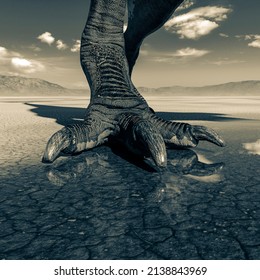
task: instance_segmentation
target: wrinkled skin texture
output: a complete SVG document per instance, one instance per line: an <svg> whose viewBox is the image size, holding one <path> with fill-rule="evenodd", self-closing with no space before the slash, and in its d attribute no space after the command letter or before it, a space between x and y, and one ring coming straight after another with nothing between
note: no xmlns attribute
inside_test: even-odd
<svg viewBox="0 0 260 280"><path fill-rule="evenodd" d="M82 68L85 74L91 89L91 100L86 112L85 120L80 124L69 125L54 134L49 140L42 160L46 163L51 163L62 154L75 154L95 147L109 141L118 141L123 143L128 150L138 155L151 158L158 167L166 167L167 161L166 146L180 147L187 148L196 146L200 140L205 140L224 147L224 142L216 132L208 128L184 123L166 121L156 116L145 100L137 90L131 80L131 74L137 58L141 44L144 38L162 26L184 0L128 0L128 29L123 33L124 16L126 8L126 0L92 0L87 22L82 35L80 56Z"/></svg>

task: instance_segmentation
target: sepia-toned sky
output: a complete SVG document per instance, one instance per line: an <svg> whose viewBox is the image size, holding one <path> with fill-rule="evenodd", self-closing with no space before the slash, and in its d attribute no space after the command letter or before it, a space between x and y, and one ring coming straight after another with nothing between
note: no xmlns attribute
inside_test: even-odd
<svg viewBox="0 0 260 280"><path fill-rule="evenodd" d="M260 80L260 20L259 16L260 6L260 0L187 0L183 6L178 9L174 15L162 28L145 39L143 44L138 62L134 70L133 80L136 86L158 87L175 85L190 86L197 86L245 80ZM81 88L86 87L87 83L79 62L79 47L81 34L87 18L90 0L0 0L0 75L17 75L40 78L71 88Z"/></svg>

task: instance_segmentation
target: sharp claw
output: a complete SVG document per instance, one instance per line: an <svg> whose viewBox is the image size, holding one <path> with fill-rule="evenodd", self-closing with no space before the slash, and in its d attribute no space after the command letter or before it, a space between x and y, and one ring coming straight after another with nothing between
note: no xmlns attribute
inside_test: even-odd
<svg viewBox="0 0 260 280"><path fill-rule="evenodd" d="M193 126L192 127L192 133L195 139L198 140L205 140L217 145L221 147L225 147L225 143L223 139L213 130L209 128L203 126L199 126L195 125Z"/></svg>
<svg viewBox="0 0 260 280"><path fill-rule="evenodd" d="M134 128L134 132L135 136L138 141L141 141L147 151L153 159L158 167L165 167L167 164L167 157L165 144L163 138L160 133L156 130L150 122L146 121L144 121L137 123L137 124Z"/></svg>
<svg viewBox="0 0 260 280"><path fill-rule="evenodd" d="M61 152L70 147L73 141L73 137L70 132L67 128L63 128L54 134L52 136L49 140L46 147L42 160L43 163L51 163L55 161L59 156Z"/></svg>
<svg viewBox="0 0 260 280"><path fill-rule="evenodd" d="M113 127L106 127L98 126L97 123L92 120L92 123L86 121L86 122L79 124L70 125L60 130L53 135L49 140L46 147L42 160L43 163L51 163L58 158L61 153L68 154L75 154L95 147L107 141L108 136L113 133ZM92 127L94 122L98 127Z"/></svg>
<svg viewBox="0 0 260 280"><path fill-rule="evenodd" d="M215 144L222 147L225 146L224 140L213 130L209 128L202 126L195 125L191 125L187 123L175 122L166 121L158 117L153 114L150 114L150 119L152 123L156 126L162 135L166 144L170 146L187 147L196 147L200 139L201 140L205 140Z"/></svg>
<svg viewBox="0 0 260 280"><path fill-rule="evenodd" d="M128 114L120 116L119 121L120 128L121 130L119 138L128 149L137 155L147 157L151 157L155 163L159 167L165 167L167 164L167 158L166 149L163 137L154 125L150 121L146 120L139 116L135 114Z"/></svg>

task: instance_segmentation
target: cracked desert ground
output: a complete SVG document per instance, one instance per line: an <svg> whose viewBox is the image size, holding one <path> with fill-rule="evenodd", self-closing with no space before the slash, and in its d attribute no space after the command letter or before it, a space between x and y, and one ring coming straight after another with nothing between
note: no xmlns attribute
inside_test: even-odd
<svg viewBox="0 0 260 280"><path fill-rule="evenodd" d="M168 150L168 168L160 172L156 172L150 167L137 161L122 150L116 150L103 146L74 157L61 157L53 165L45 165L40 162L47 141L52 134L64 125L84 119L84 112L89 100L83 97L1 97L0 99L0 139L1 149L0 164L0 258L5 259L260 259L260 97L172 97L146 96L148 103L160 116L166 119L205 125L214 129L222 135L228 145L224 148L216 147L209 143L202 142L194 150Z"/></svg>

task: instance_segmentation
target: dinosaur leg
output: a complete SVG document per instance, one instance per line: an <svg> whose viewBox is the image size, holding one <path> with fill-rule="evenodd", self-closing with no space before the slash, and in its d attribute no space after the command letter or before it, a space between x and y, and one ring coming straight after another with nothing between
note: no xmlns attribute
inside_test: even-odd
<svg viewBox="0 0 260 280"><path fill-rule="evenodd" d="M126 50L126 54L128 61L130 74L132 71L139 54L139 50L142 43L145 38L146 37L157 30L169 19L176 9L184 0L128 0L128 26L126 31L124 34L126 44L125 48Z"/></svg>
<svg viewBox="0 0 260 280"><path fill-rule="evenodd" d="M126 0L92 0L88 19L82 35L80 56L82 68L90 85L91 93L91 99L87 111L86 118L82 124L72 125L66 127L55 133L50 139L47 145L43 158L43 162L53 162L61 153L74 154L89 149L108 141L112 138L118 138L125 144L126 148L140 155L152 157L157 166L166 166L167 162L166 148L164 142L175 142L176 137L180 146L195 146L199 140L215 140L211 141L219 145L219 136L211 133L209 130L196 128L189 126L189 129L182 129L177 125L172 126L169 124L164 132L164 120L159 119L152 113L144 99L136 89L132 83L130 76L128 63L125 51L125 40L123 32L123 27L126 4Z"/></svg>
<svg viewBox="0 0 260 280"><path fill-rule="evenodd" d="M131 73L139 54L140 47L145 37L159 29L171 16L178 7L185 0L128 0L128 26L126 32L124 33L126 54L129 66L129 72ZM194 147L198 144L199 140L205 140L213 143L219 146L224 146L224 142L220 136L213 130L202 126L192 126L186 123L174 122L169 122L159 118L154 115L151 115L151 121L157 128L160 132L168 146L190 147Z"/></svg>
<svg viewBox="0 0 260 280"><path fill-rule="evenodd" d="M109 135L113 134L115 130L115 123L113 114L104 115L108 111L109 101L107 99L107 104L98 92L102 92L102 84L100 72L100 65L107 62L106 53L108 57L111 47L111 40L119 48L124 46L122 31L122 20L125 9L125 5L124 1L117 1L93 0L91 3L88 19L82 35L80 57L83 70L88 80L91 91L91 99L84 122L80 125L71 125L64 128L54 134L48 142L44 153L42 161L46 163L52 163L61 153L74 154L92 148L107 141ZM107 51L103 50L107 47ZM96 103L94 107L92 103Z"/></svg>
<svg viewBox="0 0 260 280"><path fill-rule="evenodd" d="M143 98L137 91L131 81L130 77L128 64L125 55L123 29L124 17L126 6L126 1L118 0L92 0L88 19L82 35L80 56L82 68L86 76L90 86L91 92L91 98L84 123L80 125L72 125L64 128L53 135L48 142L43 158L43 162L52 162L62 153L74 154L96 146L108 140L109 136L112 136L124 139L125 146L132 151L146 155L151 156L159 167L166 164L166 154L164 141L162 137L155 127L144 117L149 112L149 108L146 102Z"/></svg>

